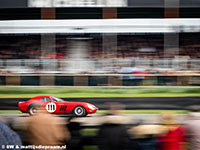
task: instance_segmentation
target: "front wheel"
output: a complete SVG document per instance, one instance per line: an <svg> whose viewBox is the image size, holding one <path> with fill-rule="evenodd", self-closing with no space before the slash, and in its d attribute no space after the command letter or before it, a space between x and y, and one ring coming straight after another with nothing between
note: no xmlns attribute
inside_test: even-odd
<svg viewBox="0 0 200 150"><path fill-rule="evenodd" d="M73 112L75 116L80 117L86 116L87 114L87 113L84 107L80 106L76 106L78 107L75 107Z"/></svg>

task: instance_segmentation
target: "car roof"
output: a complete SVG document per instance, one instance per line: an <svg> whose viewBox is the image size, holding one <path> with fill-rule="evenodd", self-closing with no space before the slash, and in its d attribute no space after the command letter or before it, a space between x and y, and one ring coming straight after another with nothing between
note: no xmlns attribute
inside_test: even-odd
<svg viewBox="0 0 200 150"><path fill-rule="evenodd" d="M41 96L37 96L30 98L33 99L39 99L45 97L51 97L53 95L39 95Z"/></svg>

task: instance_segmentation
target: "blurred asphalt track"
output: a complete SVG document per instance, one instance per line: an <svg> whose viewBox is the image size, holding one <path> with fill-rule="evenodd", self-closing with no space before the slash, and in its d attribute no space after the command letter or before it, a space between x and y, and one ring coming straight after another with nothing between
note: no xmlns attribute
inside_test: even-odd
<svg viewBox="0 0 200 150"><path fill-rule="evenodd" d="M127 98L62 98L66 101L75 101L88 102L93 104L101 109L107 109L105 102L114 102L121 103L126 106L124 107L127 109L186 109L190 106L196 105L200 105L200 97L137 97L129 98L125 97ZM25 101L29 99L30 98L0 98L0 110L18 110L18 102L21 101Z"/></svg>

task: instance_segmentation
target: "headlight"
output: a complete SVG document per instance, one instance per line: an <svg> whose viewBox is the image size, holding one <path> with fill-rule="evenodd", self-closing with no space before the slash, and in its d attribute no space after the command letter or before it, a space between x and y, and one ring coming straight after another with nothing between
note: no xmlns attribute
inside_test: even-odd
<svg viewBox="0 0 200 150"><path fill-rule="evenodd" d="M95 108L95 106L90 104L87 104L88 108L94 110Z"/></svg>

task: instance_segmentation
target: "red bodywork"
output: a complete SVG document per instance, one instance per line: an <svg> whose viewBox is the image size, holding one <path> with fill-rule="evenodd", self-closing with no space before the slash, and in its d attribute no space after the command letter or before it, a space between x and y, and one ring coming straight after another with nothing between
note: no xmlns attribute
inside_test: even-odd
<svg viewBox="0 0 200 150"><path fill-rule="evenodd" d="M78 106L80 106L84 107L87 113L87 114L91 114L96 112L99 109L93 105L89 103L83 102L77 102L59 101L55 102L55 98L54 96L46 95L44 96L37 96L32 98L25 102L20 102L18 103L18 107L21 112L27 113L31 105L35 105L40 106L47 110L49 113L58 114L67 114L73 112L74 108ZM57 107L53 107L53 112L52 110L50 111L48 110L48 106L46 105L50 105L52 104L56 106ZM48 102L46 101L47 99L48 101ZM50 106L49 108L51 108Z"/></svg>

